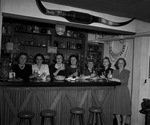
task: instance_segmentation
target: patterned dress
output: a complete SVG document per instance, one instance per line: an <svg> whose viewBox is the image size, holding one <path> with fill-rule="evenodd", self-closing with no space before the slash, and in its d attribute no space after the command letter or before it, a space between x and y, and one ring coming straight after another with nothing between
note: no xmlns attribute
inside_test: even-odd
<svg viewBox="0 0 150 125"><path fill-rule="evenodd" d="M129 70L123 69L120 73L119 70L114 70L113 73L113 78L115 78L120 79L121 83L121 85L120 86L116 86L115 90L114 99L114 114L129 115L131 115L131 103L129 90L127 86L128 85L128 81L130 72Z"/></svg>

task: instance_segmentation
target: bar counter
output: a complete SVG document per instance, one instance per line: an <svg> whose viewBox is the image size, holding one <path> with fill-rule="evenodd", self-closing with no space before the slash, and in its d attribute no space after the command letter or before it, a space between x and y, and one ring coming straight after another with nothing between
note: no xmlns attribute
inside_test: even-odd
<svg viewBox="0 0 150 125"><path fill-rule="evenodd" d="M0 113L1 118L0 121L1 125L18 125L19 121L18 117L17 119L17 114L19 111L28 110L32 111L36 114L32 121L32 125L40 125L41 119L40 115L40 111L44 109L52 109L56 110L57 113L55 121L56 121L56 125L69 125L70 117L70 109L74 107L81 107L85 109L84 120L85 125L87 124L88 117L89 113L89 108L92 106L98 106L102 107L103 111L102 116L104 125L113 125L113 104L114 90L115 86L120 85L120 83L116 82L110 82L106 81L96 82L91 81L89 82L69 82L65 81L51 82L15 82L12 81L8 82L0 82Z"/></svg>

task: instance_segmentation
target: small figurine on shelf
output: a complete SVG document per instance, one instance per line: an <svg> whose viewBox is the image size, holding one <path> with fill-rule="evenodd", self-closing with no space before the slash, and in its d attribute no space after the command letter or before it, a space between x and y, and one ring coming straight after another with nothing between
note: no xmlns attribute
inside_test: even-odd
<svg viewBox="0 0 150 125"><path fill-rule="evenodd" d="M0 77L2 81L7 81L9 72L9 63L8 59L3 59L1 68L0 69Z"/></svg>

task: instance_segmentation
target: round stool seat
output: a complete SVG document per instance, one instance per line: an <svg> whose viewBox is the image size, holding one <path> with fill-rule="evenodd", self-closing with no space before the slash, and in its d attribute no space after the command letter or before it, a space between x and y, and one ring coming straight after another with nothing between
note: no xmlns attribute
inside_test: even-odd
<svg viewBox="0 0 150 125"><path fill-rule="evenodd" d="M27 119L33 118L35 115L33 112L29 111L22 111L18 113L18 117L20 118Z"/></svg>
<svg viewBox="0 0 150 125"><path fill-rule="evenodd" d="M72 108L70 112L74 114L80 114L78 115L83 114L84 114L85 110L83 108L75 107L77 108Z"/></svg>
<svg viewBox="0 0 150 125"><path fill-rule="evenodd" d="M55 116L56 115L56 111L52 110L44 110L42 111L41 111L40 115L44 117L48 117Z"/></svg>
<svg viewBox="0 0 150 125"><path fill-rule="evenodd" d="M91 112L97 113L101 113L102 112L102 108L100 107L92 107L88 110Z"/></svg>

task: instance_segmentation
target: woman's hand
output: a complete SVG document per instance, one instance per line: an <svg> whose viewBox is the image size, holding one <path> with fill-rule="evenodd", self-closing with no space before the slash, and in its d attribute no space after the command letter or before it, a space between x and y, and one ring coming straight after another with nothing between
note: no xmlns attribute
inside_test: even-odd
<svg viewBox="0 0 150 125"><path fill-rule="evenodd" d="M108 79L104 76L106 75L101 75L100 78L104 79Z"/></svg>
<svg viewBox="0 0 150 125"><path fill-rule="evenodd" d="M73 76L77 76L76 77L78 76L78 72L77 71L73 73Z"/></svg>
<svg viewBox="0 0 150 125"><path fill-rule="evenodd" d="M31 79L34 78L38 78L39 76L38 72L34 72L33 75L32 74L29 78Z"/></svg>
<svg viewBox="0 0 150 125"><path fill-rule="evenodd" d="M65 70L65 67L63 63L62 67L59 68L59 70Z"/></svg>
<svg viewBox="0 0 150 125"><path fill-rule="evenodd" d="M91 78L96 76L95 72L94 74L93 72L90 76Z"/></svg>
<svg viewBox="0 0 150 125"><path fill-rule="evenodd" d="M112 81L121 82L120 79L112 78L108 80Z"/></svg>
<svg viewBox="0 0 150 125"><path fill-rule="evenodd" d="M39 75L38 72L34 72L34 74L33 74L36 79Z"/></svg>

